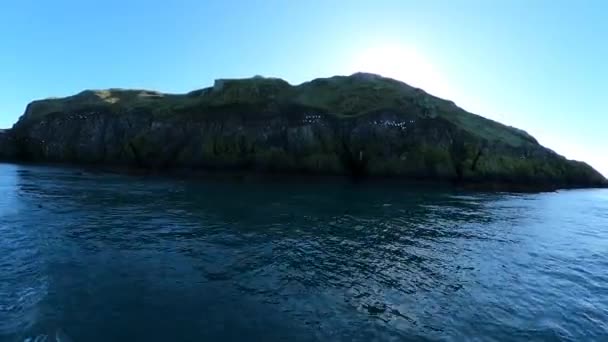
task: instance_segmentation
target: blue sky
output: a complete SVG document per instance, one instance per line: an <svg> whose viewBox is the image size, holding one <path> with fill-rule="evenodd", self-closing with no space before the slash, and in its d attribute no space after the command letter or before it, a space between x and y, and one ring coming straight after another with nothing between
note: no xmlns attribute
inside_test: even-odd
<svg viewBox="0 0 608 342"><path fill-rule="evenodd" d="M0 127L10 127L22 113L28 102L35 99L73 94L82 90L115 87L153 89L168 92L183 92L207 86L219 77L278 76L296 84L314 78L363 71L379 72L397 78L454 101L465 109L526 130L538 138L541 143L570 158L585 160L608 176L608 105L608 19L608 2L600 0L566 1L562 0L428 1L387 0L231 1L177 0L173 1L107 0L102 2L57 0L53 1L19 0L0 3Z"/></svg>

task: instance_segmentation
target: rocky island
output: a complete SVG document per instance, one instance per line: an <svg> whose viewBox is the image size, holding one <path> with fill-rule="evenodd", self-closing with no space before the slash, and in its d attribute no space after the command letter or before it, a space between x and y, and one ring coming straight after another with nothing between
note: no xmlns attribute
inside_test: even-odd
<svg viewBox="0 0 608 342"><path fill-rule="evenodd" d="M11 130L0 131L0 158L6 160L40 162L59 162L134 168L158 171L181 170L229 171L290 174L336 175L358 178L395 178L411 180L446 181L467 184L503 184L517 186L540 186L552 188L588 187L605 187L608 183L602 175L583 162L571 161L540 145L537 140L525 132L465 111L450 101L438 98L408 84L376 75L359 73L352 75L318 79L295 86L277 78L220 79L211 87L184 94L165 94L151 91L114 89L98 91L84 91L74 96L32 102Z"/></svg>

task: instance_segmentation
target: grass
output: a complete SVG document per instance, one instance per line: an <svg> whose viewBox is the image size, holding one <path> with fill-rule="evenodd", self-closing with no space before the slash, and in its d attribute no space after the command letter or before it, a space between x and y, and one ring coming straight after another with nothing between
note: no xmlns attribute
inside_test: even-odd
<svg viewBox="0 0 608 342"><path fill-rule="evenodd" d="M536 140L522 131L467 112L448 101L430 95L419 89L398 81L376 75L359 73L349 76L338 76L310 81L294 87L282 79L257 77L246 79L221 79L216 81L213 87L203 89L184 94L165 94L153 91L116 89L100 90L88 90L67 98L40 100L30 104L22 120L26 122L37 121L52 113L76 111L93 108L104 108L114 112L122 112L130 110L140 110L158 116L178 116L185 113L192 115L204 115L208 112L224 109L228 112L233 108L246 109L253 113L261 111L280 112L280 108L293 105L343 118L359 117L375 111L390 110L413 113L423 118L442 117L464 130L489 141L497 141L516 147L528 144L537 144Z"/></svg>

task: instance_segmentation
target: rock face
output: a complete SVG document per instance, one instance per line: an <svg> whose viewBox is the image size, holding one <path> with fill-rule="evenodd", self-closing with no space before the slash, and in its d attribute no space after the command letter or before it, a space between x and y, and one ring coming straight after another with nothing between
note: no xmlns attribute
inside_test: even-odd
<svg viewBox="0 0 608 342"><path fill-rule="evenodd" d="M6 130L0 130L0 161L4 160L8 161L9 160L13 160L17 158L17 153L16 144L13 136L10 131Z"/></svg>
<svg viewBox="0 0 608 342"><path fill-rule="evenodd" d="M6 156L14 155L22 160L97 164L159 169L233 170L259 172L304 173L471 182L542 185L557 187L589 187L606 185L606 179L586 164L569 160L542 146L527 133L467 112L448 101L434 97L421 90L391 79L369 74L355 74L315 80L294 87L281 79L255 77L250 79L218 80L213 87L178 95L136 90L85 91L72 97L32 102L9 134L0 135L0 143Z"/></svg>

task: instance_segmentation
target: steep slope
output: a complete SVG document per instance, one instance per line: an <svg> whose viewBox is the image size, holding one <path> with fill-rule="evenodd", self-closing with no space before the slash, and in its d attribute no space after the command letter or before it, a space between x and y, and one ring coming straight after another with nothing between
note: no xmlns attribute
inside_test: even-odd
<svg viewBox="0 0 608 342"><path fill-rule="evenodd" d="M72 97L31 102L10 134L15 141L18 157L25 160L117 165L156 169L246 170L260 172L331 174L356 176L389 177L561 187L605 186L607 180L586 164L568 160L543 147L527 133L464 111L451 102L437 98L401 82L371 74L356 74L315 80L294 87L280 79L257 77L249 79L217 80L213 87L178 95L138 90L85 91Z"/></svg>

